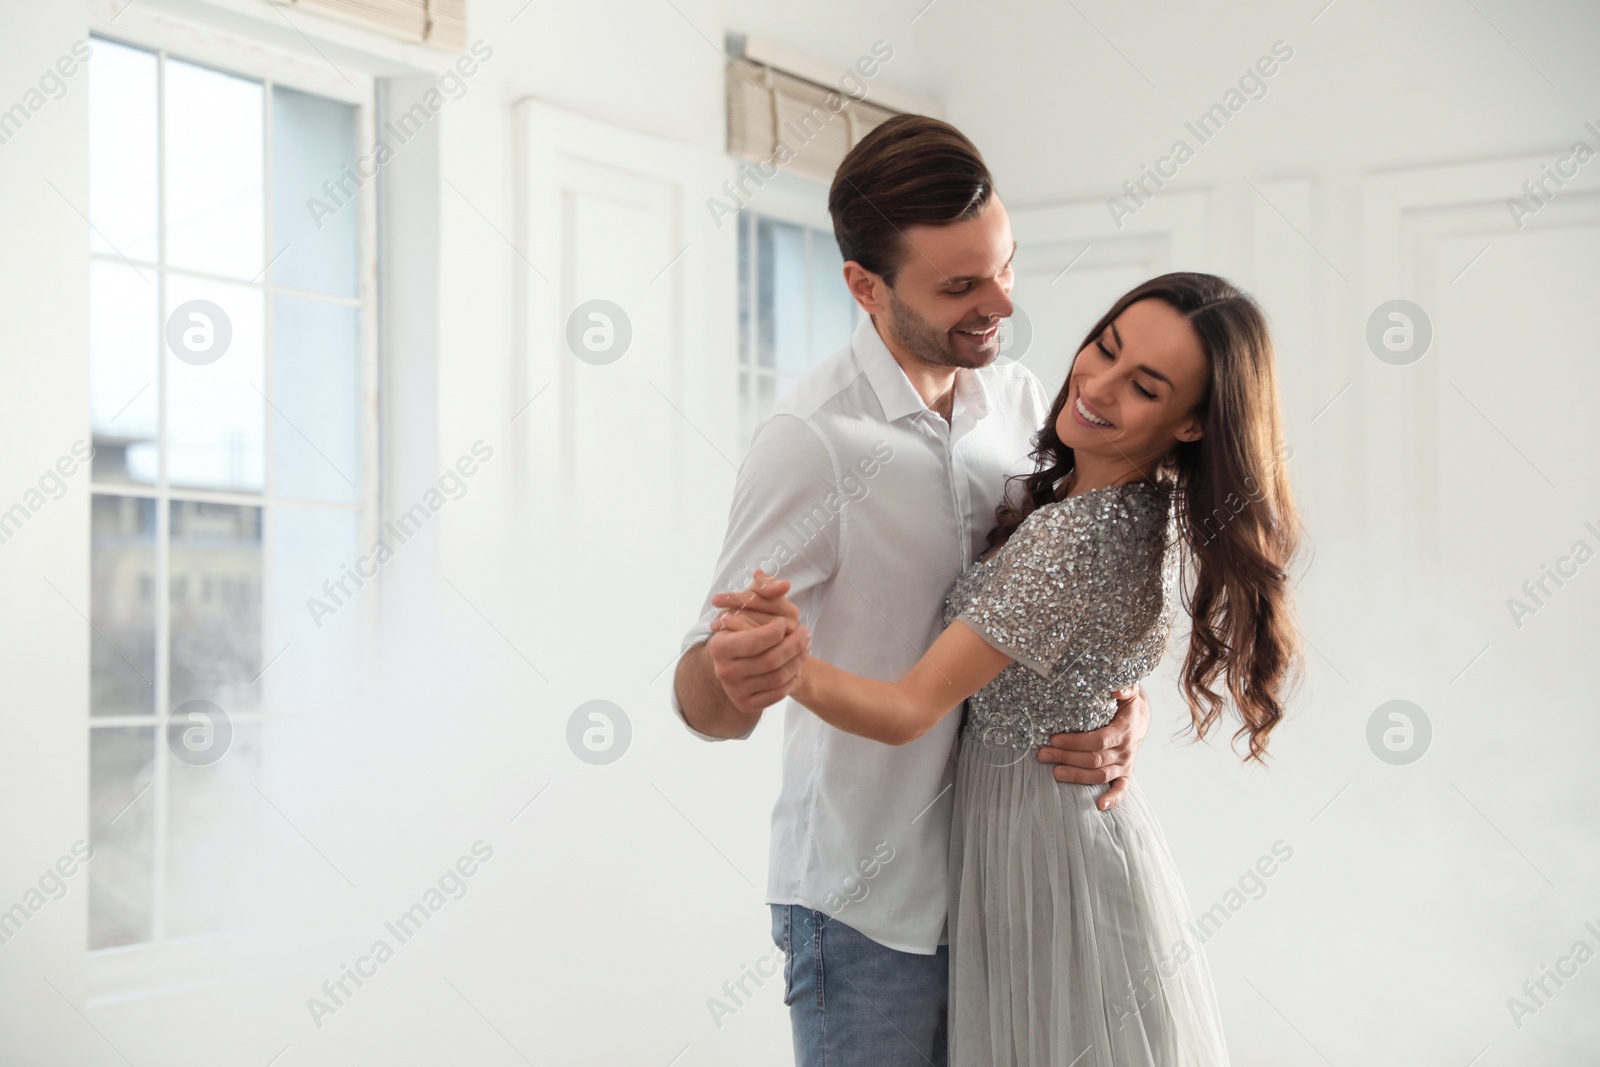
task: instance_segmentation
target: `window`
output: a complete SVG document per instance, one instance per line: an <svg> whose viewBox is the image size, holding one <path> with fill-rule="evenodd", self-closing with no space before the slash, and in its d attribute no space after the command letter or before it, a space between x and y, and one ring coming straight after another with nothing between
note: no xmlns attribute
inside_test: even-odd
<svg viewBox="0 0 1600 1067"><path fill-rule="evenodd" d="M242 877L270 787L268 754L275 720L334 707L359 615L351 609L311 636L305 602L362 544L375 504L370 203L350 169L371 140L371 80L329 94L278 81L261 68L248 75L216 60L95 37L90 68L90 419L92 428L90 769L91 875L89 948L146 944L238 926L228 887ZM238 50L260 65L262 48Z"/></svg>
<svg viewBox="0 0 1600 1067"><path fill-rule="evenodd" d="M772 411L775 402L811 369L849 343L861 311L844 283L837 242L829 229L743 210L738 215L740 372L742 444L747 447L755 424Z"/></svg>

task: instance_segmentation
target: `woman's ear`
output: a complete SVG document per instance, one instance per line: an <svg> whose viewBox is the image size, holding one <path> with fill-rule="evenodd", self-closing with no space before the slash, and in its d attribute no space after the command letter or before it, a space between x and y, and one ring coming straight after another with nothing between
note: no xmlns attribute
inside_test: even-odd
<svg viewBox="0 0 1600 1067"><path fill-rule="evenodd" d="M1176 431L1175 436L1179 441L1190 442L1200 439L1203 435L1203 427L1199 419L1190 419Z"/></svg>

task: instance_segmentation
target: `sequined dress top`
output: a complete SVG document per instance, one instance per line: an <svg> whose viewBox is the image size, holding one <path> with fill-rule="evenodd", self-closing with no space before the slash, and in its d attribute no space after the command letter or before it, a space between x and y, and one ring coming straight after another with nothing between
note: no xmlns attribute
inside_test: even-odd
<svg viewBox="0 0 1600 1067"><path fill-rule="evenodd" d="M1026 517L1002 547L968 568L953 585L946 599L944 623L960 618L1015 661L969 699L963 735L992 744L1023 748L1042 746L1054 732L1095 730L1111 722L1117 707L1111 693L1148 675L1159 662L1167 646L1176 586L1177 558L1172 490L1144 481L1093 489L1037 508Z"/></svg>

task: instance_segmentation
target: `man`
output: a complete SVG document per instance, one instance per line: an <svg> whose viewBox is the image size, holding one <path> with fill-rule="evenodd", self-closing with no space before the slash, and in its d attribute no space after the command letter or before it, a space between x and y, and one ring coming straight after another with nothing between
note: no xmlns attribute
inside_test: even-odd
<svg viewBox="0 0 1600 1067"><path fill-rule="evenodd" d="M766 708L789 696L810 638L818 656L857 674L893 681L910 669L943 628L944 596L961 571L982 553L1009 475L1032 473L1031 438L1048 418L1049 400L1035 376L1019 363L997 364L1000 322L1011 315L1013 233L986 166L970 141L946 123L920 116L895 116L872 131L847 154L830 189L829 206L850 292L866 313L848 346L810 373L757 429L739 475L712 594L676 669L673 705L691 731L708 740L747 738ZM944 1065L948 971L946 884L954 758L960 716L952 714L913 743L892 747L838 731L791 701L785 714L782 784L773 812L768 891L775 942L786 951L785 1002L790 1006L797 1065ZM1117 803L1148 724L1148 707L1136 686L1122 694L1113 724L1091 734L1057 734L1037 755L1063 783L1111 783L1101 807ZM735 632L718 628L718 606L759 613L765 624Z"/></svg>

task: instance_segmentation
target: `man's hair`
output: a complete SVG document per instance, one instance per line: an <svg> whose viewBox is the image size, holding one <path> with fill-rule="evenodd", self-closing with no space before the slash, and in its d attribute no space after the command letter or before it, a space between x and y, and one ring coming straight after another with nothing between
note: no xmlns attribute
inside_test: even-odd
<svg viewBox="0 0 1600 1067"><path fill-rule="evenodd" d="M945 225L975 217L986 207L994 192L993 180L976 146L953 126L928 116L904 114L892 117L866 134L848 153L836 173L829 194L828 205L841 257L883 277L890 287L909 250L903 235L906 227L920 224Z"/></svg>

